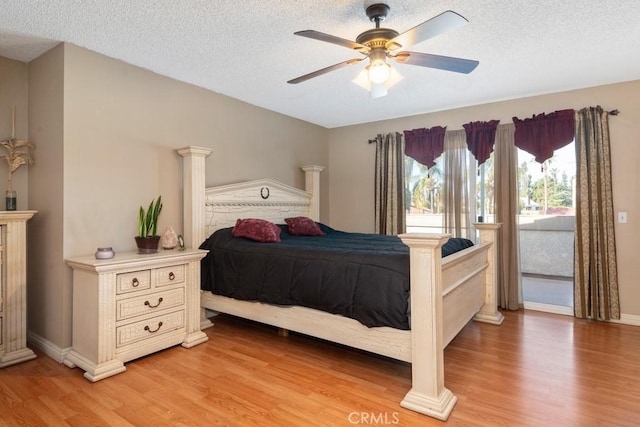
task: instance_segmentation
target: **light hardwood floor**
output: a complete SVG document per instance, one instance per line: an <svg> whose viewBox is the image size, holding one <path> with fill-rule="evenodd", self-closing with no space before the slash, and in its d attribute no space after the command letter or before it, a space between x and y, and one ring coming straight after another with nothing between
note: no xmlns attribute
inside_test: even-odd
<svg viewBox="0 0 640 427"><path fill-rule="evenodd" d="M213 328L207 330L210 341L190 349L176 347L127 363L127 371L96 383L85 380L80 369L70 369L41 354L35 360L0 370L0 425L136 425L318 426L393 425L410 426L439 425L443 423L401 408L399 403L410 385L410 367L406 364L293 334L281 338L272 328L221 315ZM445 383L459 398L447 424L471 426L640 426L640 327L577 320L571 317L530 311L504 312L506 319L502 327L470 322L445 350Z"/></svg>

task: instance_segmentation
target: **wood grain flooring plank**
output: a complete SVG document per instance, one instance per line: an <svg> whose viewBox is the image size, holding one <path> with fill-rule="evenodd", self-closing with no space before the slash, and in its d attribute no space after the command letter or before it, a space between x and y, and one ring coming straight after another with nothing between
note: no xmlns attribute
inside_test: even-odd
<svg viewBox="0 0 640 427"><path fill-rule="evenodd" d="M390 425L413 426L587 426L639 426L640 419L640 328L627 325L586 321L570 317L530 311L505 312L505 322L501 327L470 322L445 350L445 384L459 399L446 424L403 408L398 405L412 384L409 364L292 333L287 337L277 336L277 329L223 315L216 317L214 327L206 330L210 341L189 349L178 346L127 363L125 372L95 383L86 380L81 369L71 369L41 354L36 359L0 370L0 425L139 426L317 426Z"/></svg>

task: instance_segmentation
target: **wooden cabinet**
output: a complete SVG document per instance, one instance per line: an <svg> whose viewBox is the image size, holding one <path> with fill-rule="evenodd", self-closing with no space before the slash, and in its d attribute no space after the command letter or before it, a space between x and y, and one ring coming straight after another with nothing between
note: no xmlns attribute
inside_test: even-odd
<svg viewBox="0 0 640 427"><path fill-rule="evenodd" d="M165 251L154 254L123 253L107 260L98 260L92 256L68 259L67 263L73 270L73 326L72 349L63 362L70 367L77 366L85 370L84 376L91 381L97 381L126 370L124 362L179 344L188 348L206 341L209 337L200 330L200 260L207 254L204 250Z"/></svg>
<svg viewBox="0 0 640 427"><path fill-rule="evenodd" d="M33 211L0 211L0 368L33 359L37 356L27 347L27 308L26 285L26 222L37 212Z"/></svg>

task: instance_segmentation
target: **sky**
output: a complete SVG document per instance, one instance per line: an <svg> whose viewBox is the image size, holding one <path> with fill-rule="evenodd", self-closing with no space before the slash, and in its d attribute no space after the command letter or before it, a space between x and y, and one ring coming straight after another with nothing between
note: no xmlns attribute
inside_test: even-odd
<svg viewBox="0 0 640 427"><path fill-rule="evenodd" d="M563 170L566 172L569 178L576 175L575 145L573 142L555 151L549 166L550 170L556 168L560 171L559 179ZM523 161L527 161L529 173L532 177L533 183L543 176L541 165L533 160L534 156L522 150L518 149L518 165L522 164Z"/></svg>

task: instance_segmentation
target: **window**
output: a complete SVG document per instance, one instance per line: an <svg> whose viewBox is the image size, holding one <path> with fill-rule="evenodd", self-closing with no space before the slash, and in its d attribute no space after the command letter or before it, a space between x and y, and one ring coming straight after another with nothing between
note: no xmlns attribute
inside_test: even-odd
<svg viewBox="0 0 640 427"><path fill-rule="evenodd" d="M495 203L494 192L494 153L492 152L489 158L481 165L477 168L476 195L476 209L478 222L494 222Z"/></svg>
<svg viewBox="0 0 640 427"><path fill-rule="evenodd" d="M443 169L443 156L437 157L435 166L428 168L410 157L405 156L405 195L407 232L443 233L443 205L442 201Z"/></svg>
<svg viewBox="0 0 640 427"><path fill-rule="evenodd" d="M553 156L542 164L536 162L532 155L518 148L518 172L520 199L519 214L533 214L563 216L575 216L574 193L576 171L575 150L574 142L556 151Z"/></svg>

